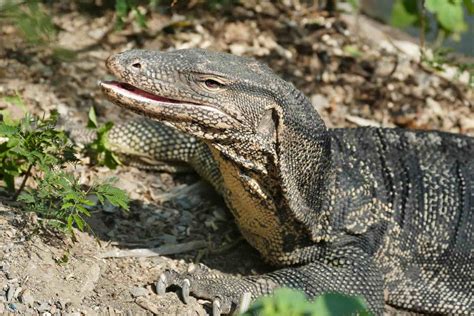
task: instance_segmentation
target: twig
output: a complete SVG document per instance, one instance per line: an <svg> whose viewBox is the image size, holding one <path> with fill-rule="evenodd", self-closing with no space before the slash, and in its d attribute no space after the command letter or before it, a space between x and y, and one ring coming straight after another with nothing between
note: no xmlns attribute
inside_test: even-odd
<svg viewBox="0 0 474 316"><path fill-rule="evenodd" d="M158 306L147 299L143 297L138 297L135 301L139 306L147 310L156 315L160 314L160 310Z"/></svg>
<svg viewBox="0 0 474 316"><path fill-rule="evenodd" d="M34 164L32 163L31 163L28 168L25 174L22 182L19 188L15 193L12 199L13 200L15 201L23 190L26 184L26 182L29 176Z"/></svg>
<svg viewBox="0 0 474 316"><path fill-rule="evenodd" d="M128 250L115 249L111 251L106 252L100 255L101 258L110 258L133 257L151 257L165 255L169 255L181 253L199 249L204 248L209 244L205 241L201 240L184 243L168 245L164 245L159 247L153 248L140 248Z"/></svg>
<svg viewBox="0 0 474 316"><path fill-rule="evenodd" d="M420 0L422 1L418 1L418 9L420 12L420 26L421 30L419 38L420 44L420 46L423 52L425 49L425 33L426 29L425 20L426 16L425 5L425 0Z"/></svg>

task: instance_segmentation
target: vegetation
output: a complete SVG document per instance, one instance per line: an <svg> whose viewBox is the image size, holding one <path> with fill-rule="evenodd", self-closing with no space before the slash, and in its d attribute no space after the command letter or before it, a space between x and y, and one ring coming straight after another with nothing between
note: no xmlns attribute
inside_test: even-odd
<svg viewBox="0 0 474 316"><path fill-rule="evenodd" d="M78 178L71 172L65 171L67 167L77 162L74 149L65 133L55 128L58 117L57 112L53 112L47 117L40 118L27 114L20 120L15 120L9 117L7 113L3 113L3 119L0 123L0 178L4 183L7 191L12 193L12 199L22 203L27 210L37 213L40 217L42 223L72 233L74 226L82 230L88 227L84 218L90 216L89 209L98 203L103 204L107 202L128 211L128 198L125 192L113 186L113 180L109 179L103 182L93 184L87 187L79 182ZM20 186L15 189L15 178L22 178ZM21 98L17 97L12 99L18 104L22 104ZM32 179L32 184L28 188L26 184L28 179Z"/></svg>
<svg viewBox="0 0 474 316"><path fill-rule="evenodd" d="M115 169L120 163L120 161L113 151L110 150L107 144L107 133L113 126L113 122L107 122L103 125L99 125L97 119L95 111L93 107L91 107L88 114L88 121L87 128L95 130L96 136L94 140L86 146L86 153L93 161L99 165L105 165L111 169Z"/></svg>
<svg viewBox="0 0 474 316"><path fill-rule="evenodd" d="M437 46L440 45L446 36L453 36L456 40L462 32L467 31L467 25L465 21L464 8L470 14L474 14L474 2L471 0L447 0L443 1L435 0L424 0L420 1L406 0L397 0L393 7L391 21L392 25L403 28L409 26L417 26L421 28L421 34L426 33L430 26L429 20L430 16L434 18L437 35Z"/></svg>
<svg viewBox="0 0 474 316"><path fill-rule="evenodd" d="M370 315L364 302L361 298L347 296L340 294L325 294L318 297L313 301L308 301L303 292L286 288L277 290L272 296L260 298L250 307L248 311L241 315L246 316L258 315L265 316L333 316L356 315L366 316Z"/></svg>
<svg viewBox="0 0 474 316"><path fill-rule="evenodd" d="M419 0L415 1L411 0L396 0L392 9L391 24L397 27L404 28L411 26L419 27L420 31L421 61L428 66L435 70L442 71L449 65L458 68L458 73L466 71L469 73L469 85L474 88L474 64L468 63L458 62L457 59L450 56L451 50L442 46L446 38L450 37L455 40L460 40L460 34L467 31L468 27L465 21L465 11L469 14L474 14L474 0ZM425 40L426 34L433 27L436 35L431 51L427 49Z"/></svg>

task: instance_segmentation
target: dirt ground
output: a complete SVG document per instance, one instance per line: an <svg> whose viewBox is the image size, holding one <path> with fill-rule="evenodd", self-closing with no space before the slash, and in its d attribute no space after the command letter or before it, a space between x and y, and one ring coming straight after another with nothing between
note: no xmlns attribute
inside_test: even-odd
<svg viewBox="0 0 474 316"><path fill-rule="evenodd" d="M56 109L65 117L84 127L89 107L94 106L102 121L124 121L133 115L122 111L105 100L98 89L97 81L107 77L104 61L110 54L132 48L166 49L199 47L253 56L269 65L280 75L306 93L329 127L379 126L436 129L474 136L474 93L466 84L466 74L456 75L452 68L438 74L420 65L416 43L402 34L361 16L341 14L335 17L310 7L300 6L298 1L283 1L278 6L269 1L244 1L218 11L192 3L149 13L148 29L142 29L130 18L122 31L114 30L114 8L101 7L92 12L77 5L75 1L60 1L49 9L59 33L53 45L34 45L27 43L12 24L0 20L0 109L16 110L2 97L20 94L32 113L41 114ZM76 232L77 241L57 235L38 232L34 225L41 219L24 212L4 195L0 197L0 314L9 313L53 315L110 314L204 315L209 311L203 301L192 299L186 306L173 291L158 297L153 284L165 268L185 270L191 262L201 262L220 271L242 275L265 272L271 269L260 260L258 254L243 241L221 199L194 174L174 175L123 167L113 170L89 165L86 158L74 170L84 184L110 176L119 177L118 185L128 192L132 201L130 213L124 213L112 207L95 208L89 222L95 234ZM75 51L75 58L66 61L55 57L54 46Z"/></svg>

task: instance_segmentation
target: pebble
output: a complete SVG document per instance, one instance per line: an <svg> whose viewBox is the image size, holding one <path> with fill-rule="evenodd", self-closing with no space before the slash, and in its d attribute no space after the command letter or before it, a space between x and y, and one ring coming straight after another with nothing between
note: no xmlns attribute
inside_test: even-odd
<svg viewBox="0 0 474 316"><path fill-rule="evenodd" d="M25 291L23 291L19 297L20 301L24 304L29 306L30 307L33 305L34 301L34 299L31 293L27 288Z"/></svg>
<svg viewBox="0 0 474 316"><path fill-rule="evenodd" d="M16 282L14 281L18 278L16 278L16 274L13 272L9 271L5 271L5 274L8 280L12 281L10 282Z"/></svg>
<svg viewBox="0 0 474 316"><path fill-rule="evenodd" d="M17 298L19 296L20 292L22 292L23 289L21 287L17 287L19 288L16 288L15 292L14 290L13 298Z"/></svg>
<svg viewBox="0 0 474 316"><path fill-rule="evenodd" d="M7 307L8 311L12 311L15 312L17 309L16 305L13 303L8 303Z"/></svg>
<svg viewBox="0 0 474 316"><path fill-rule="evenodd" d="M66 306L71 304L70 303L68 300L59 300L55 302L55 304L59 309L64 310L68 307Z"/></svg>
<svg viewBox="0 0 474 316"><path fill-rule="evenodd" d="M311 102L313 106L316 110L320 111L328 107L329 107L329 103L328 99L324 96L320 94L315 94L311 96Z"/></svg>
<svg viewBox="0 0 474 316"><path fill-rule="evenodd" d="M148 290L146 288L140 287L133 287L133 288L129 290L131 295L135 298L137 297L146 296L148 294Z"/></svg>
<svg viewBox="0 0 474 316"><path fill-rule="evenodd" d="M45 302L43 302L43 303L39 305L36 309L40 312L46 312L50 310L50 306L49 303Z"/></svg>
<svg viewBox="0 0 474 316"><path fill-rule="evenodd" d="M6 293L6 297L7 301L11 301L13 299L15 291L15 288L13 286L9 286L9 287Z"/></svg>

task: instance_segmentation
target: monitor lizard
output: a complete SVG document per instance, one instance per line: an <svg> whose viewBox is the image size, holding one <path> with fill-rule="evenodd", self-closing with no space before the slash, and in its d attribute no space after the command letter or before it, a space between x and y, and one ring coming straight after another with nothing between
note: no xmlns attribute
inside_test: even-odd
<svg viewBox="0 0 474 316"><path fill-rule="evenodd" d="M187 49L167 52L133 50L110 56L105 65L118 80L100 82L103 92L113 103L149 118L114 127L107 137L117 150L148 159L187 162L223 196L243 236L277 270L263 275L241 277L212 273L204 265L182 275L172 270L164 271L157 283L157 293L163 293L171 285L181 286L185 302L190 294L212 300L214 314L230 312L248 294L254 299L282 287L299 288L310 298L326 292L337 292L363 297L374 314L383 314L384 302L402 309L425 313L464 314L474 313L473 292L474 138L437 131L421 131L396 128L328 128L303 93L273 73L269 67L253 59L199 49Z"/></svg>

